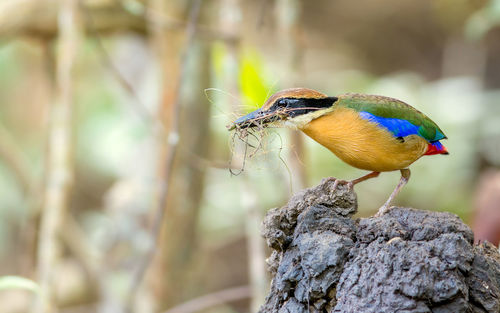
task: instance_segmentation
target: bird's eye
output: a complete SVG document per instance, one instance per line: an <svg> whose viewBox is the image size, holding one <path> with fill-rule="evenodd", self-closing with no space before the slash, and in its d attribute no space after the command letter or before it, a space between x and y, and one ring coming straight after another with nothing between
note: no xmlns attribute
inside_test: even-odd
<svg viewBox="0 0 500 313"><path fill-rule="evenodd" d="M287 107L287 101L284 99L280 99L276 102L276 106L279 108L283 108Z"/></svg>

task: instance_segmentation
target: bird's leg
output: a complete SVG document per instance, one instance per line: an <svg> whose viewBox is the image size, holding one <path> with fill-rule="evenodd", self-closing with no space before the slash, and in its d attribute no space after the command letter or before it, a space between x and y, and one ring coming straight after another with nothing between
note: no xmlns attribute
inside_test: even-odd
<svg viewBox="0 0 500 313"><path fill-rule="evenodd" d="M411 173L409 169L401 169L401 176L400 180L398 184L388 199L375 215L375 217L377 217L381 216L387 212L391 203L396 196L397 196L400 191L407 183L410 177Z"/></svg>
<svg viewBox="0 0 500 313"><path fill-rule="evenodd" d="M353 180L352 181L340 180L333 177L329 177L328 180L334 180L334 184L332 188L334 190L336 189L339 183L346 184L347 184L349 189L353 189L354 185L369 179L374 178L379 176L380 172L375 172L375 171L368 174Z"/></svg>
<svg viewBox="0 0 500 313"><path fill-rule="evenodd" d="M375 171L368 174L353 180L349 182L351 186L353 186L359 183L369 179L372 178L378 177L380 173Z"/></svg>
<svg viewBox="0 0 500 313"><path fill-rule="evenodd" d="M380 172L377 172L375 171L370 173L353 180L345 182L347 183L349 190L351 190L355 187L353 186L359 183L362 182L371 178L374 178L379 176Z"/></svg>

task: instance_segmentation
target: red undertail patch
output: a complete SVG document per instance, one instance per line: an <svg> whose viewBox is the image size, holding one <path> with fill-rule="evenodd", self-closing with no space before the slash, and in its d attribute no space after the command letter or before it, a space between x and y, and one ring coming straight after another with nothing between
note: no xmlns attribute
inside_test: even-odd
<svg viewBox="0 0 500 313"><path fill-rule="evenodd" d="M444 145L443 146L440 142L436 141L437 142L429 143L428 146L426 153L423 155L427 155L444 154L446 155L449 154L449 153Z"/></svg>

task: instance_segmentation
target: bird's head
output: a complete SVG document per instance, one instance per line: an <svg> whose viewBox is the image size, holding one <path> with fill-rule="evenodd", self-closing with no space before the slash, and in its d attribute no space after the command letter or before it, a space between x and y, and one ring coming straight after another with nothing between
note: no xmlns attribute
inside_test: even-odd
<svg viewBox="0 0 500 313"><path fill-rule="evenodd" d="M230 128L230 130L237 128L239 129L246 128L260 127L264 128L269 126L280 127L291 127L300 129L312 120L321 116L332 110L334 103L339 99L335 97L330 97L315 90L304 88L293 88L280 91L268 98L262 107L244 116L237 119Z"/></svg>

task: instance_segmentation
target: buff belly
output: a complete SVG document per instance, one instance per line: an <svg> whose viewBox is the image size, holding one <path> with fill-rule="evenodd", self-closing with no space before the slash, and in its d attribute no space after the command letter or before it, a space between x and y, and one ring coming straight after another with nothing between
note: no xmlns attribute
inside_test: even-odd
<svg viewBox="0 0 500 313"><path fill-rule="evenodd" d="M401 140L394 137L389 131L375 123L362 118L355 110L344 108L338 108L328 114L313 120L301 128L303 132L316 141L327 148L345 162L356 168L378 172L398 170L407 167L421 157L427 149L428 142L420 136L412 135L405 137Z"/></svg>

